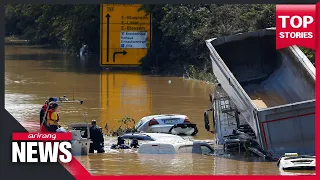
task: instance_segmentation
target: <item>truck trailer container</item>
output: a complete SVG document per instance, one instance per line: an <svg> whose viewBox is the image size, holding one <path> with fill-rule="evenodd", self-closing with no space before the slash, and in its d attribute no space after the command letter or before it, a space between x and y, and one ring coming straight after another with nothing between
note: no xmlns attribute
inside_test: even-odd
<svg viewBox="0 0 320 180"><path fill-rule="evenodd" d="M206 40L206 44L210 51L210 57L212 64L213 72L217 79L219 85L215 93L212 94L212 107L216 139L219 144L223 144L227 141L226 137L232 135L241 125L249 125L250 131L243 131L245 136L250 132L253 139L260 147L264 151L273 158L278 158L285 153L315 154L315 67L297 45L277 50L276 49L275 27L262 30L227 36Z"/></svg>

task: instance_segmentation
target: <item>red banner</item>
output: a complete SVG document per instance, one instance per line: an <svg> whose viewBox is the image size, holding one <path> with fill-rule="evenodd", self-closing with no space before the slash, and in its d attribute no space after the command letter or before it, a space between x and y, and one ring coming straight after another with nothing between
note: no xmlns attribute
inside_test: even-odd
<svg viewBox="0 0 320 180"><path fill-rule="evenodd" d="M12 140L15 141L55 141L68 140L72 140L72 133L66 132L68 133L41 133L37 132L35 133L12 133Z"/></svg>
<svg viewBox="0 0 320 180"><path fill-rule="evenodd" d="M317 13L316 19L317 23L316 25L317 35L315 39L316 43L317 53L319 53L319 51L318 51L320 47L320 26L319 28L320 24L320 2L316 4L316 15ZM319 54L318 55L319 57Z"/></svg>
<svg viewBox="0 0 320 180"><path fill-rule="evenodd" d="M277 5L276 8L276 49L286 48L286 47L294 45L305 47L305 48L316 49L317 38L316 27L319 20L316 16L316 5Z"/></svg>

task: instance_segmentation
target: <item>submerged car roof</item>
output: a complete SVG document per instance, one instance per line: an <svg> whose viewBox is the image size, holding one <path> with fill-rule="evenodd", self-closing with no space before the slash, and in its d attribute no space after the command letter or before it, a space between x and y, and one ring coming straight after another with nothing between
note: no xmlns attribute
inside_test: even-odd
<svg viewBox="0 0 320 180"><path fill-rule="evenodd" d="M179 117L185 116L187 115L177 114L161 114L157 115L152 115L143 117L142 119L145 120L152 118L158 118L165 117L169 117L173 116L174 118L174 116Z"/></svg>
<svg viewBox="0 0 320 180"><path fill-rule="evenodd" d="M131 139L144 140L148 140L152 141L156 140L154 139L148 135L146 134L135 133L131 133L129 134L125 134L119 137L121 137L125 139Z"/></svg>
<svg viewBox="0 0 320 180"><path fill-rule="evenodd" d="M195 143L191 141L167 141L169 142L163 141L153 141L151 142L146 143L139 145L142 146L158 145L171 145L176 147L183 146L187 146L192 145Z"/></svg>

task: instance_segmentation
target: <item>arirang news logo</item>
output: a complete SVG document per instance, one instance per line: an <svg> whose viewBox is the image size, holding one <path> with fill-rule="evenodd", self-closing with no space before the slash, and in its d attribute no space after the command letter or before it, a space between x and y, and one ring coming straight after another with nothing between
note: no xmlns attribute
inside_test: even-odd
<svg viewBox="0 0 320 180"><path fill-rule="evenodd" d="M301 46L307 48L316 49L316 30L317 22L316 5L276 5L276 34L277 32L276 39L276 49L279 49L294 45Z"/></svg>
<svg viewBox="0 0 320 180"><path fill-rule="evenodd" d="M70 149L72 148L71 142L68 141L72 139L72 133L12 133L12 162L19 162L23 163L28 162L58 162L67 163L71 162L72 158L72 154Z"/></svg>

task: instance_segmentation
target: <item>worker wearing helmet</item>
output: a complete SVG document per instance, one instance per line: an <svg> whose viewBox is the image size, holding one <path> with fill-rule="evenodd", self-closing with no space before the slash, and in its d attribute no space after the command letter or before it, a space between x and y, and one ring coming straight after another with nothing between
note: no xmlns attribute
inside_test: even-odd
<svg viewBox="0 0 320 180"><path fill-rule="evenodd" d="M49 102L48 106L48 110L52 109L52 105L56 103L57 102L57 98L55 96L51 102Z"/></svg>
<svg viewBox="0 0 320 180"><path fill-rule="evenodd" d="M60 127L59 123L58 123L60 119L58 114L57 111L59 105L57 103L53 103L48 111L48 118L47 116L48 120L47 123L49 132L54 132L54 134L59 127Z"/></svg>

